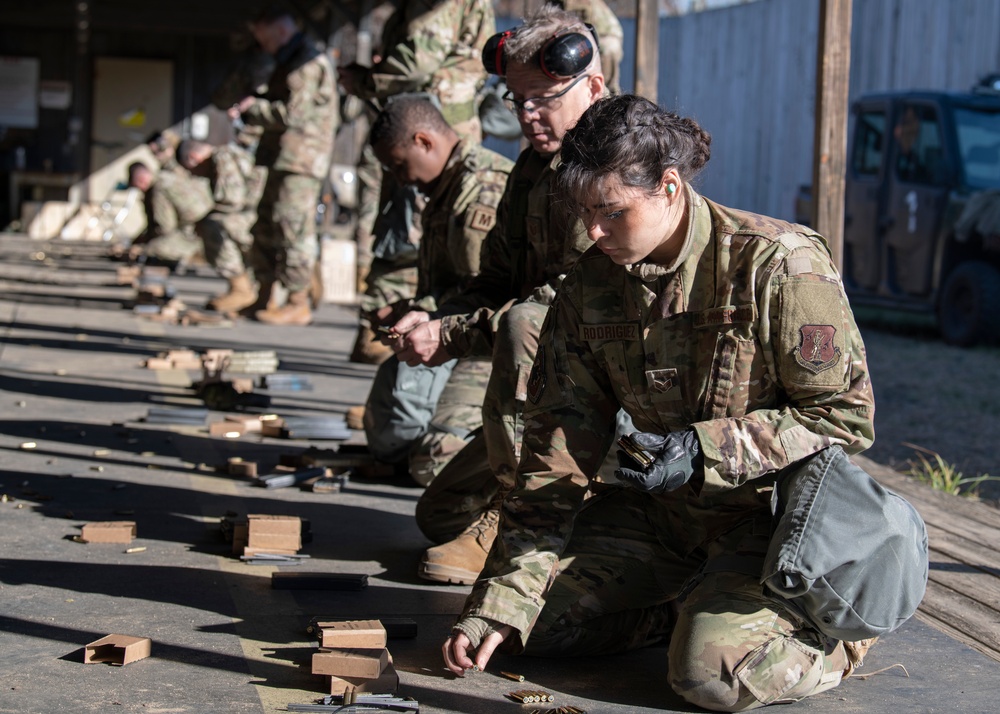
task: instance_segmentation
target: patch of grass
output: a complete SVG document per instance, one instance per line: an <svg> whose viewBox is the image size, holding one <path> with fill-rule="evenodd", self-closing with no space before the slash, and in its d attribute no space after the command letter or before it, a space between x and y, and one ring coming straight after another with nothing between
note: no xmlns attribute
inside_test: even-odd
<svg viewBox="0 0 1000 714"><path fill-rule="evenodd" d="M941 491L951 494L977 498L980 485L987 481L995 481L1000 479L984 473L974 477L967 477L954 465L947 462L939 453L911 444L903 444L917 451L916 460L908 461L910 468L904 473L930 486L935 490Z"/></svg>

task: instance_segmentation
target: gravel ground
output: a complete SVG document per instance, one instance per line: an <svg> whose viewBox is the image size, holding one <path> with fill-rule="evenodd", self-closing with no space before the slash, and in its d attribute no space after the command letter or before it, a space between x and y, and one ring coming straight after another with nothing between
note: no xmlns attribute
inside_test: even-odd
<svg viewBox="0 0 1000 714"><path fill-rule="evenodd" d="M995 345L966 349L947 346L926 323L915 319L901 323L897 315L891 323L884 315L855 309L866 347L876 403L875 443L865 454L874 461L905 472L917 453L909 444L936 452L968 477L986 474L1000 478L1000 346ZM979 496L1000 506L1000 484L1000 480L982 483Z"/></svg>

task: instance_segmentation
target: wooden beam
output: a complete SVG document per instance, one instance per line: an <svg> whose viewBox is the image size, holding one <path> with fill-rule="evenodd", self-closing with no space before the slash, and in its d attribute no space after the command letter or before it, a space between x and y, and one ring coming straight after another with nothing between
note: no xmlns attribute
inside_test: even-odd
<svg viewBox="0 0 1000 714"><path fill-rule="evenodd" d="M852 0L820 0L815 115L814 152L812 190L812 226L829 241L835 264L842 266L844 220L846 156L851 37Z"/></svg>
<svg viewBox="0 0 1000 714"><path fill-rule="evenodd" d="M637 0L635 80L635 93L652 101L657 102L658 82L658 55L659 23L658 0Z"/></svg>

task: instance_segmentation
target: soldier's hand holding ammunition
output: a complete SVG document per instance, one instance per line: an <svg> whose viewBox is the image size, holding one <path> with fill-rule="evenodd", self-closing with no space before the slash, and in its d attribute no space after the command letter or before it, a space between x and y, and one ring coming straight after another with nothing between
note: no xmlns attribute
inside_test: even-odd
<svg viewBox="0 0 1000 714"><path fill-rule="evenodd" d="M479 670L485 670L486 666L494 651L513 632L513 628L505 625L495 630L491 629L476 646L465 633L456 631L447 639L442 648L443 657L447 667L452 673L463 677L466 671L475 668ZM471 649L476 649L475 661L470 657L469 652Z"/></svg>
<svg viewBox="0 0 1000 714"><path fill-rule="evenodd" d="M692 429L664 435L640 432L634 433L622 438L618 443L623 447L617 453L619 465L615 475L623 485L642 491L657 494L673 491L687 483L697 469L701 468L703 459L696 433Z"/></svg>
<svg viewBox="0 0 1000 714"><path fill-rule="evenodd" d="M361 314L363 318L367 319L375 333L374 341L378 341L385 345L390 346L402 335L393 328L401 315L405 314L405 310L395 308L398 303L381 307L373 311Z"/></svg>
<svg viewBox="0 0 1000 714"><path fill-rule="evenodd" d="M443 348L440 337L441 321L431 319L429 314L423 311L410 311L391 328L403 336L394 342L392 346L399 360L412 367L421 364L429 366L437 366L445 363L451 358Z"/></svg>

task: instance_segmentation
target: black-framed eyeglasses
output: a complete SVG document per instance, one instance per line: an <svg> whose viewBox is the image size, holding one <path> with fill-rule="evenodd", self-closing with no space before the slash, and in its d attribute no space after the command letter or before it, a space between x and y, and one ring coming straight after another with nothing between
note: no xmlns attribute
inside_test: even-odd
<svg viewBox="0 0 1000 714"><path fill-rule="evenodd" d="M539 97L533 97L522 100L514 99L510 91L505 92L502 98L508 110L515 114L519 114L523 111L531 112L544 109L551 102L562 97L583 80L589 78L590 75L581 75L569 85L557 93L552 95Z"/></svg>

